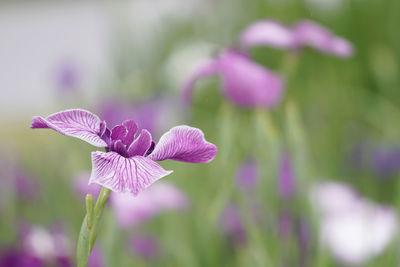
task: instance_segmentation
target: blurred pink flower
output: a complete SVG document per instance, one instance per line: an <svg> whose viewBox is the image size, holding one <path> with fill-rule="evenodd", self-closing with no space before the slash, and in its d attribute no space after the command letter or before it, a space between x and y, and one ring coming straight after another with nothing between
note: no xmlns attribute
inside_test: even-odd
<svg viewBox="0 0 400 267"><path fill-rule="evenodd" d="M293 34L293 30L278 22L273 20L262 20L254 23L249 26L241 33L240 38L240 42L242 47L248 48L248 47L264 45L269 46L280 49L292 49L295 47L295 43Z"/></svg>
<svg viewBox="0 0 400 267"><path fill-rule="evenodd" d="M114 209L118 223L123 227L136 226L145 221L150 219L159 214L168 211L179 210L183 210L187 208L189 204L187 197L183 192L170 182L160 182L151 186L135 197L130 194L117 193L111 195L111 203Z"/></svg>
<svg viewBox="0 0 400 267"><path fill-rule="evenodd" d="M363 264L372 258L382 253L393 239L398 231L398 219L394 208L377 204L360 197L348 186L344 184L331 182L315 186L313 189L314 199L312 196L312 203L317 210L321 212L320 235L321 243L328 248L337 260L343 263L351 265L358 265Z"/></svg>
<svg viewBox="0 0 400 267"><path fill-rule="evenodd" d="M270 108L276 106L282 98L284 87L283 79L277 74L254 62L248 56L233 50L225 50L217 57L198 69L183 85L183 100L185 104L189 104L192 100L192 96L195 84L198 79L219 74L222 79L222 90L225 96L239 107L251 108L262 107Z"/></svg>
<svg viewBox="0 0 400 267"><path fill-rule="evenodd" d="M344 39L335 35L330 31L317 23L310 20L300 20L294 27L290 28L275 21L271 20L264 20L253 23L244 30L240 36L240 43L243 48L246 48L263 45L270 46L281 49L297 50L307 46L324 53L331 54L344 58L350 57L353 53L353 47L351 43Z"/></svg>

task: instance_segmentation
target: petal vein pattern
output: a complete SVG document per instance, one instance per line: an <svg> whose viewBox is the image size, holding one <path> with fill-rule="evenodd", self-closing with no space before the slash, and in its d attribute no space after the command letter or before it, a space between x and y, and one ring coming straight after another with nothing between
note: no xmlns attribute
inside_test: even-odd
<svg viewBox="0 0 400 267"><path fill-rule="evenodd" d="M99 118L94 114L88 111L79 109L72 109L55 113L51 115L46 118L38 117L33 117L31 128L49 128L54 130L64 135L78 138L98 147L106 147L107 145L105 141L101 139L99 135L101 130L100 127L101 122Z"/></svg>
<svg viewBox="0 0 400 267"><path fill-rule="evenodd" d="M137 194L157 180L173 172L171 171L167 171L155 162L148 158L141 156L137 156L129 158L126 158L114 152L102 152L98 151L96 152L92 152L92 174L89 183L97 183L116 192Z"/></svg>
<svg viewBox="0 0 400 267"><path fill-rule="evenodd" d="M203 132L199 129L187 126L176 126L163 135L160 139L159 143L157 143L153 152L149 156L152 160L159 161L169 159L186 162L197 163L208 163L216 156L217 148L214 144L210 143L205 140Z"/></svg>

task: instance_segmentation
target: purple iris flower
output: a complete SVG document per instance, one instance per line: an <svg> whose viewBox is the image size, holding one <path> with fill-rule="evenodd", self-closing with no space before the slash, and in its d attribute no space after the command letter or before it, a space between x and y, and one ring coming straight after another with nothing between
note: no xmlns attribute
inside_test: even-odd
<svg viewBox="0 0 400 267"><path fill-rule="evenodd" d="M71 109L52 114L46 118L38 117L33 117L31 128L50 128L64 135L78 138L98 147L105 147L107 152L97 151L92 153L92 171L89 183L96 183L116 192L137 194L159 179L173 172L167 171L155 162L169 159L194 163L207 163L214 159L218 148L205 140L203 132L199 129L187 126L175 126L161 137L157 145L152 139L151 135L145 128L138 132L138 127L134 120L127 120L109 130L106 126L105 121L101 121L98 116L88 111L80 109Z"/></svg>
<svg viewBox="0 0 400 267"><path fill-rule="evenodd" d="M218 74L222 77L222 89L227 98L236 104L237 106L246 108L267 107L269 108L277 105L282 97L284 89L284 83L282 78L277 74L254 62L246 55L233 50L225 50L216 58L202 66L187 80L183 86L183 101L187 104L191 102L192 95L195 83L198 79Z"/></svg>
<svg viewBox="0 0 400 267"><path fill-rule="evenodd" d="M278 191L281 197L285 199L291 198L295 191L295 179L292 166L291 160L288 154L287 153L283 153L280 160L279 174L278 185Z"/></svg>
<svg viewBox="0 0 400 267"><path fill-rule="evenodd" d="M324 53L331 54L344 58L350 57L353 53L353 48L351 43L344 39L335 35L330 31L322 26L310 20L300 20L295 26L291 28L272 20L262 20L252 24L243 31L240 37L240 42L242 47L246 48L263 45L269 46L280 49L298 50L306 46L310 47Z"/></svg>

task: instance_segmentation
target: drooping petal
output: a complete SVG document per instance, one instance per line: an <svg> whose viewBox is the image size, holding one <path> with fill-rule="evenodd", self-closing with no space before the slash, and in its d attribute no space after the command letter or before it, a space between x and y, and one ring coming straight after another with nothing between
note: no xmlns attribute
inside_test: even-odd
<svg viewBox="0 0 400 267"><path fill-rule="evenodd" d="M46 118L38 117L33 117L32 121L31 128L49 128L54 130L64 135L78 138L98 147L106 147L107 145L105 141L101 139L99 135L101 131L101 122L99 118L94 114L88 111L80 109L71 109L52 114Z"/></svg>
<svg viewBox="0 0 400 267"><path fill-rule="evenodd" d="M217 148L214 144L210 143L205 140L203 132L199 129L187 126L176 126L171 129L161 137L154 150L149 156L152 160L159 161L170 159L180 161L196 163L206 163L211 161L215 156L217 152Z"/></svg>
<svg viewBox="0 0 400 267"><path fill-rule="evenodd" d="M195 84L198 79L214 75L218 73L218 61L214 59L215 60L211 60L197 69L193 74L193 75L186 80L182 87L182 95L183 103L187 105L191 103L192 96L194 87Z"/></svg>
<svg viewBox="0 0 400 267"><path fill-rule="evenodd" d="M96 183L119 193L132 193L136 195L141 191L159 179L173 172L171 171L167 171L155 162L148 158L141 156L137 156L129 158L126 158L114 152L103 152L97 151L92 153L92 171L89 183Z"/></svg>
<svg viewBox="0 0 400 267"><path fill-rule="evenodd" d="M336 55L343 58L347 58L351 56L353 53L353 47L351 43L343 38L337 37L332 40L331 48L331 52Z"/></svg>
<svg viewBox="0 0 400 267"><path fill-rule="evenodd" d="M141 132L140 136L132 143L128 149L128 153L129 157L138 156L144 156L148 150L151 146L152 142L152 137L150 133L146 130L144 128Z"/></svg>
<svg viewBox="0 0 400 267"><path fill-rule="evenodd" d="M352 52L352 45L347 41L341 38L335 36L332 32L320 25L312 21L308 20L302 20L295 26L294 30L296 42L298 47L305 46L309 46L313 48L322 52L327 53L333 54L342 57L347 57L351 56Z"/></svg>
<svg viewBox="0 0 400 267"><path fill-rule="evenodd" d="M294 35L292 30L277 22L272 20L263 20L252 24L244 30L240 37L241 46L245 48L262 45L271 46L280 49L289 49L293 48L294 44Z"/></svg>
<svg viewBox="0 0 400 267"><path fill-rule="evenodd" d="M248 108L263 107L273 107L279 103L284 91L284 81L279 75L252 61L246 56L234 51L228 50L223 53L220 58L220 67L222 76L224 92L229 99L239 106Z"/></svg>

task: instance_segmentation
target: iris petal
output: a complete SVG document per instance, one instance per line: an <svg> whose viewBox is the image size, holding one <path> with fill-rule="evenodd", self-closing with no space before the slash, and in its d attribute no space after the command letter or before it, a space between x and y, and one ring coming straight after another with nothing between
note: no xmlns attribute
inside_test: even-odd
<svg viewBox="0 0 400 267"><path fill-rule="evenodd" d="M218 61L216 60L211 60L204 65L200 66L193 74L184 84L183 87L183 91L182 95L184 104L190 104L192 97L194 86L194 85L198 79L214 75L218 73L219 72L218 67Z"/></svg>
<svg viewBox="0 0 400 267"><path fill-rule="evenodd" d="M244 30L240 37L240 42L243 47L249 47L263 45L274 47L280 49L290 49L294 48L294 35L292 30L281 24L272 20L262 20L264 21L259 21L252 24Z"/></svg>
<svg viewBox="0 0 400 267"><path fill-rule="evenodd" d="M199 129L187 126L178 126L171 129L161 137L154 150L148 157L153 160L158 161L169 159L186 162L199 163L206 163L211 161L216 156L217 148L214 144L210 143L205 140L203 132Z"/></svg>
<svg viewBox="0 0 400 267"><path fill-rule="evenodd" d="M99 118L94 114L88 111L80 109L71 109L55 113L45 118L39 117L33 117L32 121L31 128L47 128L52 129L64 135L73 137L78 138L98 147L106 147L107 145L105 141L100 138L101 126L101 122Z"/></svg>
<svg viewBox="0 0 400 267"><path fill-rule="evenodd" d="M110 189L115 192L122 193L132 193L136 195L143 190L159 179L173 172L165 170L159 165L157 163L146 157L141 156L137 156L129 158L124 157L115 152L103 152L97 151L92 153L92 171L89 183L95 183Z"/></svg>
<svg viewBox="0 0 400 267"><path fill-rule="evenodd" d="M128 150L128 154L130 157L135 156L144 156L151 146L152 142L152 138L150 133L146 130L144 128L141 132L140 136L131 144Z"/></svg>

